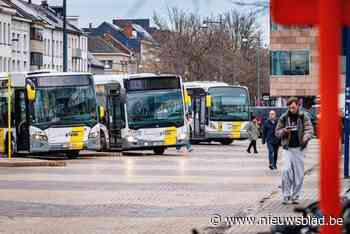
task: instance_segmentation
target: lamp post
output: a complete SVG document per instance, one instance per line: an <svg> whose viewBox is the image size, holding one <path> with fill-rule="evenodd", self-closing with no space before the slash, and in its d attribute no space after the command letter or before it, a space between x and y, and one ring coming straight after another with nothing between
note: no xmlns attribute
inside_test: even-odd
<svg viewBox="0 0 350 234"><path fill-rule="evenodd" d="M63 72L67 72L68 70L68 48L67 41L68 43L67 36L67 28L66 19L67 17L66 12L67 14L66 0L63 0Z"/></svg>
<svg viewBox="0 0 350 234"><path fill-rule="evenodd" d="M257 41L258 45L257 52L257 86L258 92L257 96L258 106L262 105L261 104L261 85L260 68L260 57L261 41L261 35L262 34L258 33Z"/></svg>
<svg viewBox="0 0 350 234"><path fill-rule="evenodd" d="M257 59L256 65L257 81L257 100L256 100L258 105L260 106L261 98L261 80L260 67L261 63L260 58L261 40L261 37L260 32L257 37L254 37L257 41L256 60ZM246 43L248 42L248 38L242 38L242 42ZM240 46L240 50L242 47L243 46ZM251 46L250 48L252 48Z"/></svg>
<svg viewBox="0 0 350 234"><path fill-rule="evenodd" d="M204 20L203 23L203 27L201 28L208 28L207 24L218 24L220 27L222 33L223 31L223 20L221 14L220 17L219 21ZM221 81L225 80L223 78L223 74L224 58L224 52L225 54L224 50L225 46L224 48L224 41L222 41L222 54L220 64L220 79Z"/></svg>

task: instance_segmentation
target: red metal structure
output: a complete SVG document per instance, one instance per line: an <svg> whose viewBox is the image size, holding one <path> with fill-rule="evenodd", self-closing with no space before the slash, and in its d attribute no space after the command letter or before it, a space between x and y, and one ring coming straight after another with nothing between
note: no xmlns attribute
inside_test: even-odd
<svg viewBox="0 0 350 234"><path fill-rule="evenodd" d="M340 120L338 110L339 76L339 60L341 37L341 30L344 25L350 25L350 0L271 0L271 12L274 22L285 25L294 26L314 25L319 27L320 73L320 77L319 81L320 85L321 112L320 127L320 194L321 208L326 217L340 217L341 209L340 201L339 160ZM340 233L340 227L336 226L324 225L321 230L321 234Z"/></svg>

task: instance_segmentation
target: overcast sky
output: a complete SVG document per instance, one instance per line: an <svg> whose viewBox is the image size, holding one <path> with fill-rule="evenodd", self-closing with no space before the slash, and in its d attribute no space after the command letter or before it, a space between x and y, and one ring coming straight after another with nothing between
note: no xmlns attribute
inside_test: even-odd
<svg viewBox="0 0 350 234"><path fill-rule="evenodd" d="M98 25L104 21L108 21L110 22L115 18L151 18L155 11L162 15L166 15L168 7L176 6L187 11L194 12L198 12L201 16L205 17L213 14L214 15L224 12L234 7L231 0L67 0L68 10L69 15L80 15L80 23L81 27L86 27L91 22L94 26ZM266 38L268 30L268 17L266 16L258 20L263 26ZM49 5L62 5L62 0L49 0ZM42 0L33 0L33 2L40 3Z"/></svg>

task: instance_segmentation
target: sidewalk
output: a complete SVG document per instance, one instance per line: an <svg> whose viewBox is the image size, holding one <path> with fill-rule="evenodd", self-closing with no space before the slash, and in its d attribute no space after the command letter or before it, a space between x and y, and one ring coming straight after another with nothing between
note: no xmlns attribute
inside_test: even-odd
<svg viewBox="0 0 350 234"><path fill-rule="evenodd" d="M234 217L255 217L257 221L260 217L285 217L296 216L300 215L294 212L294 207L299 206L303 207L308 205L312 202L318 200L319 190L319 172L318 155L319 151L318 142L314 141L312 145L309 148L305 160L305 177L302 198L300 205L282 205L280 183L274 185L266 195L267 196L262 197L258 203L249 207L251 207L250 212L240 212L238 209ZM233 234L237 233L244 234L254 234L262 232L268 232L271 228L267 225L250 225L246 224L234 225L230 227L227 227L226 223L222 223L219 227L209 227L200 233L207 234ZM349 184L349 180L341 180L342 188L342 194L350 188ZM340 173L343 179L342 168Z"/></svg>
<svg viewBox="0 0 350 234"><path fill-rule="evenodd" d="M280 194L281 192L279 188L271 192L270 196L265 199L267 200L262 200L255 211L249 215L257 218L258 219L261 217L285 217L298 216L299 214L295 213L293 210L295 206L299 206L303 207L309 205L311 202L319 200L318 195L319 182L318 180L319 166L313 169L308 172L306 172L304 188L304 194L301 203L298 205L281 205L281 199ZM226 231L225 234L241 233L248 234L255 234L259 232L266 232L270 230L270 227L266 225L235 225ZM349 180L342 180L342 194L349 189Z"/></svg>
<svg viewBox="0 0 350 234"><path fill-rule="evenodd" d="M62 160L44 160L40 159L24 158L13 158L9 160L8 158L0 157L0 167L61 167L66 166L66 162Z"/></svg>

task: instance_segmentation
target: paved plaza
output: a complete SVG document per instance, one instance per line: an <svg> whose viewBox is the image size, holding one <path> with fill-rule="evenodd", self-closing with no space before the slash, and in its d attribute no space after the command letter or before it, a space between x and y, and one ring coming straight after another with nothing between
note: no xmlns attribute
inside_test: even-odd
<svg viewBox="0 0 350 234"><path fill-rule="evenodd" d="M241 233L238 228L214 227L209 222L211 216L216 213L223 216L242 215L250 215L258 212L264 204L269 204L270 199L279 208L279 187L283 160L280 160L278 171L269 171L265 146L258 144L259 154L250 154L246 152L247 141L237 141L229 146L213 144L195 145L192 153L178 153L170 148L163 157L146 153L127 153L122 156L118 153L99 153L85 152L78 160L66 160L66 167L25 167L0 169L0 233L169 233L190 233L194 227L202 233ZM310 196L316 188L317 174L318 143L315 139L310 145L305 161L311 182L306 177L305 197Z"/></svg>

